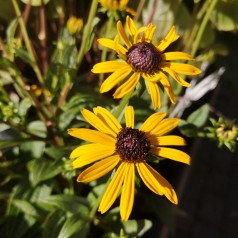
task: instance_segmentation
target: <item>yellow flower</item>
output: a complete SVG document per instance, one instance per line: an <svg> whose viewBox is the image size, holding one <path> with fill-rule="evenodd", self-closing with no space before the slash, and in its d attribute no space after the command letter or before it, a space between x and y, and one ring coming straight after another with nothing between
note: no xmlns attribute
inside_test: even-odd
<svg viewBox="0 0 238 238"><path fill-rule="evenodd" d="M125 115L126 127L123 128L116 118L107 110L101 107L95 107L92 112L85 109L81 111L84 118L97 130L81 128L74 128L67 130L70 135L91 143L80 146L73 150L70 156L73 160L72 164L74 168L79 168L94 162L96 162L81 173L76 180L79 182L89 182L98 179L117 167L116 171L102 198L99 208L100 213L105 213L113 204L121 189L120 212L122 220L128 220L133 207L135 183L135 169L145 184L150 190L159 195L165 195L172 203L177 204L177 197L174 190L168 181L164 178L147 163L148 158L150 154L166 158L188 164L190 164L190 156L179 150L172 148L168 148L165 146L182 146L186 144L183 138L173 135L163 135L173 129L178 125L180 120L176 118L169 118L165 119L166 113L160 112L155 113L148 118L138 130L134 126L134 110L132 106L128 106L125 110Z"/></svg>
<svg viewBox="0 0 238 238"><path fill-rule="evenodd" d="M116 51L121 59L121 60L101 62L95 65L92 70L93 73L112 73L102 84L100 90L101 93L107 92L120 83L124 82L114 93L114 98L121 98L126 94L135 88L139 81L141 76L145 81L147 89L150 94L154 108L155 109L161 107L160 94L158 83L162 85L165 91L168 95L172 103L175 103L175 99L171 83L168 78L167 74L173 78L181 85L187 87L191 85L180 77L179 74L190 75L196 75L200 73L200 69L188 64L183 63L169 62L172 60L192 60L191 56L183 52L164 52L171 43L177 40L179 36L176 33L175 27L173 26L165 38L157 44L152 44L152 40L156 27L156 26L151 23L146 26L137 29L133 21L130 17L126 17L126 24L129 34L129 38L123 28L121 21L117 21L117 28L118 34L113 41L106 38L102 38L98 40L100 44ZM119 43L119 38L124 43L125 47Z"/></svg>
<svg viewBox="0 0 238 238"><path fill-rule="evenodd" d="M127 5L129 1L130 0L98 0L99 4L100 2L102 6L106 9L113 10L113 11L120 10L124 10L132 15L135 15L136 14L134 10L130 9Z"/></svg>
<svg viewBox="0 0 238 238"><path fill-rule="evenodd" d="M70 34L72 35L76 33L79 33L81 30L83 26L83 20L74 16L72 16L68 19L67 24L67 28Z"/></svg>

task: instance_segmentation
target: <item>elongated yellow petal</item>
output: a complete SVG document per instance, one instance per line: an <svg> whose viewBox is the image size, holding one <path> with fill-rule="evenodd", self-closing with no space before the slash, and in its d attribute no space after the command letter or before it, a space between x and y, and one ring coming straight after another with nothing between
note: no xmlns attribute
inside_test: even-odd
<svg viewBox="0 0 238 238"><path fill-rule="evenodd" d="M191 86L191 84L187 82L183 79L175 72L168 67L163 66L163 68L161 64L162 71L163 70L166 72L175 80L181 85L185 87L187 87Z"/></svg>
<svg viewBox="0 0 238 238"><path fill-rule="evenodd" d="M133 73L129 79L116 90L114 94L113 93L114 98L121 98L128 93L134 89L138 83L138 82L140 78L140 74L138 73Z"/></svg>
<svg viewBox="0 0 238 238"><path fill-rule="evenodd" d="M144 33L144 41L151 43L149 42L151 42L155 32L156 28L156 26L152 24L148 25L150 26L147 26L147 28Z"/></svg>
<svg viewBox="0 0 238 238"><path fill-rule="evenodd" d="M118 121L109 111L102 107L96 107L98 108L94 108L94 112L96 115L103 123L108 125L108 127L110 127L115 133L116 134L120 131L121 127L120 123Z"/></svg>
<svg viewBox="0 0 238 238"><path fill-rule="evenodd" d="M72 136L79 138L79 139L87 141L101 144L114 145L115 145L116 139L116 138L110 136L99 131L89 129L81 128L70 128L72 129L68 129L68 134L70 134Z"/></svg>
<svg viewBox="0 0 238 238"><path fill-rule="evenodd" d="M147 167L148 165L146 163L140 162L142 163L136 163L136 166L139 174L144 183L150 190L159 195L163 195L165 193L165 189L164 188L159 182L153 175L149 170Z"/></svg>
<svg viewBox="0 0 238 238"><path fill-rule="evenodd" d="M192 65L180 63L166 62L161 62L161 65L160 63L161 68L166 67L167 67L179 74L190 75L197 75L201 73L201 70L196 67Z"/></svg>
<svg viewBox="0 0 238 238"><path fill-rule="evenodd" d="M161 77L160 77L159 73L156 73L152 75L151 74L147 74L143 73L142 76L145 80L152 83L156 83L160 81Z"/></svg>
<svg viewBox="0 0 238 238"><path fill-rule="evenodd" d="M127 165L125 171L125 176L122 191L120 202L120 212L122 220L126 221L128 220L132 210L134 201L135 180L135 168L134 163L127 163Z"/></svg>
<svg viewBox="0 0 238 238"><path fill-rule="evenodd" d="M108 151L111 151L111 154L114 153L115 149L115 141L113 145L112 143L111 145L107 143L101 144L95 143L83 145L78 147L71 152L70 157L72 159L79 157L83 155L90 154L90 153L92 154L98 151L101 151L101 153L104 153Z"/></svg>
<svg viewBox="0 0 238 238"><path fill-rule="evenodd" d="M152 102L154 109L159 108L160 108L161 105L160 94L159 88L157 84L155 83L154 83L147 81L147 86L148 84L149 91L152 101Z"/></svg>
<svg viewBox="0 0 238 238"><path fill-rule="evenodd" d="M142 125L140 129L140 130L145 132L149 132L156 127L157 127L157 126L160 122L166 115L166 113L162 112L156 112L146 119L146 120Z"/></svg>
<svg viewBox="0 0 238 238"><path fill-rule="evenodd" d="M126 55L127 49L123 47L123 46L119 44L119 37L117 34L116 37L114 39L114 45L115 49L119 56L120 57L124 60L126 61L127 56Z"/></svg>
<svg viewBox="0 0 238 238"><path fill-rule="evenodd" d="M108 73L113 72L117 70L122 67L127 66L127 63L126 62L116 61L105 61L107 62L103 62L95 64L92 70L90 70L94 73Z"/></svg>
<svg viewBox="0 0 238 238"><path fill-rule="evenodd" d="M191 163L191 159L189 155L182 151L176 149L161 147L154 147L152 148L151 148L150 152L153 154L176 161L184 163L190 165Z"/></svg>
<svg viewBox="0 0 238 238"><path fill-rule="evenodd" d="M103 176L116 167L116 166L120 160L120 158L118 155L114 155L114 156L109 157L98 162L91 166L85 170L78 176L77 181L78 182L88 182L93 181Z"/></svg>
<svg viewBox="0 0 238 238"><path fill-rule="evenodd" d="M94 162L98 160L106 158L110 156L116 152L112 149L102 148L99 146L97 151L91 152L90 152L79 157L72 162L73 167L75 168L79 168Z"/></svg>
<svg viewBox="0 0 238 238"><path fill-rule="evenodd" d="M186 141L181 137L173 135L163 136L157 137L152 135L147 139L151 142L149 143L152 144L156 146L166 146L170 145L175 146L182 146L186 145Z"/></svg>
<svg viewBox="0 0 238 238"><path fill-rule="evenodd" d="M128 48L130 48L132 45L127 36L122 25L121 21L118 21L117 24L117 30L120 36L127 47Z"/></svg>
<svg viewBox="0 0 238 238"><path fill-rule="evenodd" d="M134 128L134 108L131 106L127 106L125 110L125 115L126 127L129 127Z"/></svg>
<svg viewBox="0 0 238 238"><path fill-rule="evenodd" d="M114 45L114 41L110 39L105 38L101 38L99 39L98 40L99 44L105 47L115 50Z"/></svg>
<svg viewBox="0 0 238 238"><path fill-rule="evenodd" d="M162 54L162 59L165 60L193 60L193 57L190 55L186 53L182 52L167 52Z"/></svg>
<svg viewBox="0 0 238 238"><path fill-rule="evenodd" d="M158 192L160 192L162 188L163 194L164 195L172 202L172 203L177 204L178 202L177 196L173 188L169 182L155 170L152 167L145 163L142 167L144 166L145 167L143 171L143 173L144 177L151 176L149 177L154 179L150 182L152 183L154 182L152 189L153 188L157 188ZM160 193L157 193L156 191L156 193L160 195ZM140 167L140 164L139 165Z"/></svg>
<svg viewBox="0 0 238 238"><path fill-rule="evenodd" d="M143 40L143 35L141 38L141 33L145 31L147 28L148 27L144 26L139 28L134 36L134 44L139 43L137 42L142 42Z"/></svg>
<svg viewBox="0 0 238 238"><path fill-rule="evenodd" d="M121 67L107 78L103 83L101 86L100 91L102 93L106 92L110 90L121 81L127 77L130 73L132 69L130 69L132 68L128 65Z"/></svg>
<svg viewBox="0 0 238 238"><path fill-rule="evenodd" d="M159 74L161 77L160 83L163 85L164 89L169 97L170 101L173 103L177 102L176 101L173 90L173 88L170 81L166 75L161 71L159 71Z"/></svg>
<svg viewBox="0 0 238 238"><path fill-rule="evenodd" d="M175 26L172 26L172 27L169 32L164 39L160 41L158 45L156 46L159 51L162 52L173 42L177 40L180 37L176 34L176 30Z"/></svg>
<svg viewBox="0 0 238 238"><path fill-rule="evenodd" d="M133 36L136 34L137 29L133 20L128 16L126 18L126 25L130 35Z"/></svg>
<svg viewBox="0 0 238 238"><path fill-rule="evenodd" d="M180 121L180 119L174 118L167 118L163 120L159 123L158 123L156 127L155 127L150 131L152 135L161 136L165 134L173 129L178 126L178 125Z"/></svg>
<svg viewBox="0 0 238 238"><path fill-rule="evenodd" d="M82 109L81 112L86 121L90 123L91 125L97 129L102 132L110 135L115 138L116 138L116 133L112 130L110 126L109 126L105 123L92 112L86 109Z"/></svg>
<svg viewBox="0 0 238 238"><path fill-rule="evenodd" d="M121 188L125 175L125 169L127 165L127 163L121 163L121 164L118 168L112 180L106 190L104 194L98 209L99 212L104 213L110 208L116 199Z"/></svg>

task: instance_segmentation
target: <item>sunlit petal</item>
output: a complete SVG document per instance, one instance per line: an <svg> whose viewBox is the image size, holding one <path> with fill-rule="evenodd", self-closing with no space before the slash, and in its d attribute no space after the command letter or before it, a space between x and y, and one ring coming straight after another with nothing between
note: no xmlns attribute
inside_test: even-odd
<svg viewBox="0 0 238 238"><path fill-rule="evenodd" d="M165 134L173 129L178 126L178 125L180 121L180 119L174 118L167 118L163 120L160 123L150 131L150 133L157 136L161 136Z"/></svg>
<svg viewBox="0 0 238 238"><path fill-rule="evenodd" d="M127 36L122 25L121 21L118 21L117 24L117 30L120 36L127 47L128 48L130 48L132 45Z"/></svg>
<svg viewBox="0 0 238 238"><path fill-rule="evenodd" d="M108 73L113 72L118 70L118 68L121 68L128 65L126 62L116 61L108 61L104 62L98 63L94 65L92 70L90 70L94 73Z"/></svg>
<svg viewBox="0 0 238 238"><path fill-rule="evenodd" d="M116 199L121 188L125 175L125 169L127 165L127 163L121 163L121 164L118 168L112 180L106 190L101 201L98 211L102 213L105 213L112 205Z"/></svg>
<svg viewBox="0 0 238 238"><path fill-rule="evenodd" d="M129 127L134 128L134 110L132 106L127 106L125 110L125 115L126 127Z"/></svg>
<svg viewBox="0 0 238 238"><path fill-rule="evenodd" d="M153 154L176 161L184 163L190 165L191 163L191 159L189 155L182 151L175 149L171 148L159 147L155 147L151 148L150 152Z"/></svg>
<svg viewBox="0 0 238 238"><path fill-rule="evenodd" d="M70 135L78 138L82 140L84 140L90 142L102 144L114 145L116 141L116 138L113 137L103 133L99 131L89 129L81 128L72 128L68 129L68 134L70 134Z"/></svg>
<svg viewBox="0 0 238 238"><path fill-rule="evenodd" d="M140 74L138 73L133 73L129 79L116 90L114 94L113 93L114 98L121 98L128 93L134 89L138 83L138 82L140 78Z"/></svg>
<svg viewBox="0 0 238 238"><path fill-rule="evenodd" d="M130 69L132 68L128 65L121 67L116 71L113 73L105 80L101 86L100 91L102 93L106 92L110 90L121 81L127 77L130 73L132 69Z"/></svg>
<svg viewBox="0 0 238 238"><path fill-rule="evenodd" d="M116 166L120 160L120 158L118 155L114 155L114 156L109 157L98 162L88 168L81 173L80 174L77 179L77 182L90 182L95 180L103 176L116 167Z"/></svg>
<svg viewBox="0 0 238 238"><path fill-rule="evenodd" d="M122 220L127 221L131 213L133 206L134 201L135 179L135 168L134 163L127 163L127 165L125 169L125 176L122 191L120 202L120 212Z"/></svg>
<svg viewBox="0 0 238 238"><path fill-rule="evenodd" d="M190 75L197 75L201 73L201 70L196 67L192 65L180 63L166 62L161 62L161 65L160 63L161 68L166 67L167 67L179 74Z"/></svg>
<svg viewBox="0 0 238 238"><path fill-rule="evenodd" d="M126 18L126 25L129 32L131 36L134 36L136 33L137 29L133 20L128 16Z"/></svg>
<svg viewBox="0 0 238 238"><path fill-rule="evenodd" d="M162 54L162 59L165 60L193 60L193 57L190 55L186 53L182 52L167 52Z"/></svg>
<svg viewBox="0 0 238 238"><path fill-rule="evenodd" d="M154 109L159 108L160 108L161 105L160 94L159 88L157 84L155 83L150 82L148 81L147 83L149 90L150 95L152 100L152 102Z"/></svg>
<svg viewBox="0 0 238 238"><path fill-rule="evenodd" d="M152 144L156 146L169 146L167 145L174 146L182 146L186 145L186 142L182 137L173 135L163 136L157 137L153 135L152 135L147 139L151 142L149 143Z"/></svg>

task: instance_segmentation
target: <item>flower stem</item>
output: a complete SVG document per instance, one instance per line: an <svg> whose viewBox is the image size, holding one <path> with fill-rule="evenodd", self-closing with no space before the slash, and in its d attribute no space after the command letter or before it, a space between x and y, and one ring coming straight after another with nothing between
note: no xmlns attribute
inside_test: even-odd
<svg viewBox="0 0 238 238"><path fill-rule="evenodd" d="M218 0L212 0L201 23L201 24L196 37L194 42L191 54L194 57L195 56L197 51L202 37L204 32L210 16L217 3Z"/></svg>
<svg viewBox="0 0 238 238"><path fill-rule="evenodd" d="M125 107L128 103L131 96L134 91L134 88L133 90L124 96L120 102L120 103L117 109L114 114L114 115L117 119L121 114Z"/></svg>
<svg viewBox="0 0 238 238"><path fill-rule="evenodd" d="M77 58L77 63L78 67L79 67L83 59L84 55L86 51L85 49L89 39L91 31L92 31L92 26L93 20L95 16L97 8L98 2L98 0L93 0L90 10L87 22L87 26L86 24L85 29L83 36L82 42Z"/></svg>

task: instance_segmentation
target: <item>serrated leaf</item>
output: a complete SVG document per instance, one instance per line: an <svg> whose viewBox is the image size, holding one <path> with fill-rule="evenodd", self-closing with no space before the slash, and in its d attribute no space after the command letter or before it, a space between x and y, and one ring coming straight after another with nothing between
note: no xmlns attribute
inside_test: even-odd
<svg viewBox="0 0 238 238"><path fill-rule="evenodd" d="M194 125L199 128L203 126L206 122L208 118L209 114L209 106L210 105L206 104L204 105L195 111L191 114L190 115L187 119L187 123L188 122Z"/></svg>
<svg viewBox="0 0 238 238"><path fill-rule="evenodd" d="M78 237L82 238L87 237L87 236L89 229L89 224L90 224L88 219L83 218L81 214L75 214L68 218L67 219L64 224L59 233L58 238Z"/></svg>
<svg viewBox="0 0 238 238"><path fill-rule="evenodd" d="M63 171L63 163L61 160L57 160L53 162L48 161L44 158L40 158L42 159L36 159L28 163L29 174L29 178L32 185L32 186L36 186L39 183L48 179L52 178L58 174Z"/></svg>
<svg viewBox="0 0 238 238"><path fill-rule="evenodd" d="M42 205L48 206L48 208L52 207L56 207L65 211L73 213L73 214L77 213L86 214L88 213L88 203L86 199L73 195L62 194L60 195L54 195L46 197L41 198L38 202Z"/></svg>

